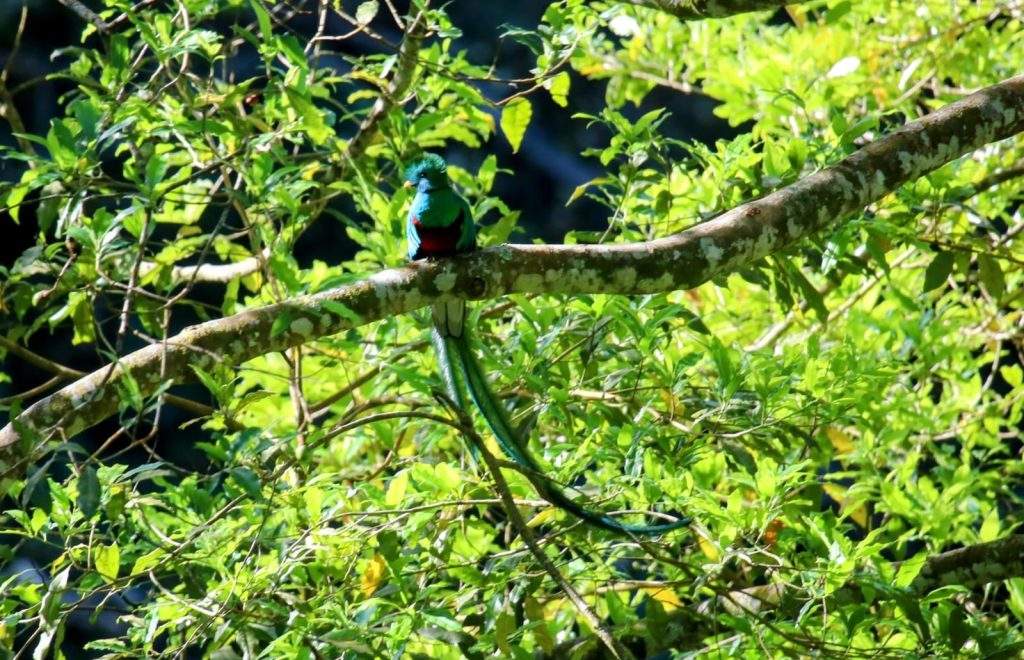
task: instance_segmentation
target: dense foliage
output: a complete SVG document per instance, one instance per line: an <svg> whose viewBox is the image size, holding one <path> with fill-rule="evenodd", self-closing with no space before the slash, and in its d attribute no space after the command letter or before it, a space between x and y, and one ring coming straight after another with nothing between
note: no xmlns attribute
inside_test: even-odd
<svg viewBox="0 0 1024 660"><path fill-rule="evenodd" d="M595 200L608 209L605 230L569 234L567 243L644 241L678 232L835 162L887 131L1024 69L1022 5L990 2L811 2L781 11L688 22L640 3L552 3L537 26L505 26L502 38L532 54L512 85L462 49L445 5L418 1L404 14L385 2L265 5L257 0L184 0L171 4L107 0L60 75L75 85L46 135L23 134L0 156L25 173L0 184L0 205L15 223L33 223L39 239L17 262L0 267L6 362L24 360L32 337L61 332L108 362L193 324L352 282L404 262L402 165L424 150L520 148L543 108L566 108L599 144L578 149L603 173L562 202ZM503 472L540 547L608 629L636 654L668 654L1010 657L1024 647L1024 573L978 587L952 577L941 588L917 592L914 585L929 555L1008 537L1020 523L1024 496L1021 201L1024 190L1019 143L1010 139L948 164L811 240L692 290L652 296L516 296L475 305L476 350L549 473L600 509L688 514L693 526L643 542L588 528L544 502L521 473ZM113 437L52 437L5 502L0 644L25 656L59 645L75 611L115 613L120 621L87 648L125 659L200 650L204 657L525 657L602 651L588 622L527 546L459 429L423 415L447 416L423 310L251 360L192 369L214 405L165 398L170 381L150 397L128 380ZM450 172L480 221L484 247L514 238L520 199L493 195L494 182L515 175L493 153ZM742 134L709 146L672 137L677 118L662 109L634 111L654 91L705 95ZM317 223L345 228L336 260L301 263L293 249ZM607 84L602 110L585 114L574 107L574 87L585 80ZM189 465L165 457L169 442L198 454ZM42 394L3 399L12 416ZM166 419L183 406L199 419L180 425ZM375 44L371 55L346 48L357 37ZM60 352L45 357L60 382Z"/></svg>

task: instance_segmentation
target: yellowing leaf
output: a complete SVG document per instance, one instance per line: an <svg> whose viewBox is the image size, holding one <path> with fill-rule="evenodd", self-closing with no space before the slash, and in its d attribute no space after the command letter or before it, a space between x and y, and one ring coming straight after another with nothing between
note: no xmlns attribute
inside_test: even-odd
<svg viewBox="0 0 1024 660"><path fill-rule="evenodd" d="M653 599L664 605L666 612L683 606L682 602L673 590L665 587L647 587L642 590Z"/></svg>
<svg viewBox="0 0 1024 660"><path fill-rule="evenodd" d="M409 480L409 473L406 471L402 471L392 479L388 487L385 497L385 502L386 506L393 508L399 505L404 499L406 493Z"/></svg>
<svg viewBox="0 0 1024 660"><path fill-rule="evenodd" d="M556 514L556 509L553 507L542 510L527 522L527 527L532 528L546 523L552 520Z"/></svg>
<svg viewBox="0 0 1024 660"><path fill-rule="evenodd" d="M854 446L854 440L851 435L835 427L830 426L826 428L826 435L836 451L840 455L852 453Z"/></svg>
<svg viewBox="0 0 1024 660"><path fill-rule="evenodd" d="M321 168L319 162L313 161L304 166L300 175L303 180L313 180L318 172Z"/></svg>
<svg viewBox="0 0 1024 660"><path fill-rule="evenodd" d="M852 509L849 508L848 498L846 496L847 488L835 483L824 483L822 486L823 490L834 500L840 504L841 512L846 515L860 526L866 528L868 524L868 516L866 508L862 505Z"/></svg>
<svg viewBox="0 0 1024 660"><path fill-rule="evenodd" d="M383 576L386 565L385 558L378 553L369 563L363 574L361 582L361 590L365 597L370 597L377 589Z"/></svg>
<svg viewBox="0 0 1024 660"><path fill-rule="evenodd" d="M719 560L720 556L716 546L710 540L699 534L697 538L698 546L703 553L710 561L715 562Z"/></svg>
<svg viewBox="0 0 1024 660"><path fill-rule="evenodd" d="M539 647L546 653L550 654L554 647L554 639L547 626L547 620L550 618L545 611L544 607L532 596L527 596L524 600L524 611L527 618L531 621L539 622L541 624L531 629L534 639Z"/></svg>
<svg viewBox="0 0 1024 660"><path fill-rule="evenodd" d="M115 581L118 577L120 556L119 555L119 547L115 544L108 545L101 545L93 548L93 559L97 570L102 577L109 582Z"/></svg>
<svg viewBox="0 0 1024 660"><path fill-rule="evenodd" d="M526 98L518 98L506 105L501 113L500 125L514 152L518 152L521 143L532 116L532 106Z"/></svg>

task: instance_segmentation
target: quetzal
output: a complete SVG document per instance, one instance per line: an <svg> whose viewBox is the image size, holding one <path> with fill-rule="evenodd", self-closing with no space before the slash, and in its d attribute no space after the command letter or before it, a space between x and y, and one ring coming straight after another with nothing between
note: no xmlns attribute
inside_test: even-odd
<svg viewBox="0 0 1024 660"><path fill-rule="evenodd" d="M630 533L657 533L679 528L689 523L686 519L655 525L634 525L618 523L607 515L586 509L567 496L560 487L545 476L540 466L529 452L525 441L511 425L504 407L497 402L471 351L465 329L466 300L458 300L432 305L433 337L446 387L454 403L465 410L465 397L459 381L463 382L506 456L523 468L525 473L545 499L591 524L612 531ZM405 186L417 189L407 217L408 256L410 260L451 256L476 249L476 230L471 210L466 200L451 188L445 160L435 154L425 154L405 170Z"/></svg>

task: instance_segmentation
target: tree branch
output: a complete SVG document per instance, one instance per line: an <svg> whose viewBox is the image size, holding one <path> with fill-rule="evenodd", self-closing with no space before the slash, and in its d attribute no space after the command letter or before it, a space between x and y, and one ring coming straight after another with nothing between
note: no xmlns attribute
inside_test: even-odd
<svg viewBox="0 0 1024 660"><path fill-rule="evenodd" d="M723 18L738 14L766 10L776 10L788 5L799 4L808 0L624 0L630 4L647 7L670 14L683 21L696 20L711 18Z"/></svg>
<svg viewBox="0 0 1024 660"><path fill-rule="evenodd" d="M101 18L90 9L78 0L59 0L61 4L66 7L77 15L83 20L91 24L102 34L109 34L109 27Z"/></svg>
<svg viewBox="0 0 1024 660"><path fill-rule="evenodd" d="M35 403L0 431L0 493L10 484L11 468L34 451L30 443L74 435L116 413L120 399L118 390L130 376L144 395L152 394L167 377L180 382L191 378L193 365L208 369L216 362L237 363L444 300L493 298L511 293L612 294L638 295L692 288L720 274L729 273L824 229L898 188L973 150L1024 131L1024 76L1017 76L963 98L872 143L834 165L760 199L742 205L700 225L672 236L643 243L611 245L505 245L435 262L419 262L375 274L360 282L193 326L162 343L143 348Z"/></svg>
<svg viewBox="0 0 1024 660"><path fill-rule="evenodd" d="M923 597L941 586L958 585L973 590L1004 580L1024 577L1024 534L1017 534L993 541L960 548L930 556L925 561L919 573L910 586L902 589L881 584L873 591L873 601L864 604ZM685 631L685 636L671 646L677 650L687 649L688 640L699 640L714 634L715 610L753 619L772 612L783 610L796 614L807 602L798 589L783 581L725 592L694 607L682 607L670 613L659 632L660 640L671 643L666 631ZM864 591L861 586L866 574L862 573L829 596L826 605L830 611L844 604L864 602ZM562 642L549 657L564 657L566 649L582 646L587 640L583 637ZM892 562L888 568L895 576L903 562ZM630 639L631 634L620 634L624 643L640 642L644 639ZM601 657L594 652L581 658ZM873 575L875 569L867 568L867 576Z"/></svg>
<svg viewBox="0 0 1024 660"><path fill-rule="evenodd" d="M0 348L22 359L40 369L55 374L59 380L75 380L86 376L86 372L64 366L37 354L5 337L0 336ZM165 402L200 417L211 416L216 412L214 408L202 403L166 392L162 395ZM25 396L29 393L24 393L20 396Z"/></svg>

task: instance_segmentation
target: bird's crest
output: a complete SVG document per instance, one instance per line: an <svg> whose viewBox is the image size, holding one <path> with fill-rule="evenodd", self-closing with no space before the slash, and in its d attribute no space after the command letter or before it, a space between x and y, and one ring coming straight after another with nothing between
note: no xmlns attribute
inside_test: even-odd
<svg viewBox="0 0 1024 660"><path fill-rule="evenodd" d="M405 181L416 182L420 177L425 176L433 182L439 179L446 178L447 168L446 162L441 156L431 153L427 153L413 162L405 171Z"/></svg>

